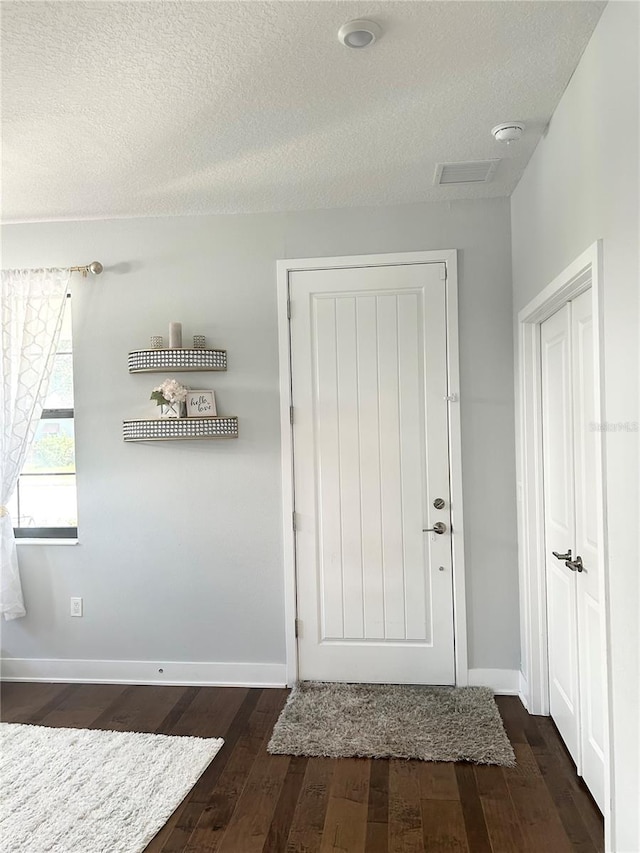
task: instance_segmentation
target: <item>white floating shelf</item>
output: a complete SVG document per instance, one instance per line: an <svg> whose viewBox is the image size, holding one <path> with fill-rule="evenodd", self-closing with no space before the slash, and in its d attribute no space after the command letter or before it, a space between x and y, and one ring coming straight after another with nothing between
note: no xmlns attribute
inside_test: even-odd
<svg viewBox="0 0 640 853"><path fill-rule="evenodd" d="M226 350L210 349L193 349L158 349L131 351L128 356L128 367L130 373L215 371L227 371L227 355Z"/></svg>
<svg viewBox="0 0 640 853"><path fill-rule="evenodd" d="M238 438L238 417L231 417L195 417L173 418L156 418L129 420L123 421L123 437L125 441L189 440L223 438Z"/></svg>

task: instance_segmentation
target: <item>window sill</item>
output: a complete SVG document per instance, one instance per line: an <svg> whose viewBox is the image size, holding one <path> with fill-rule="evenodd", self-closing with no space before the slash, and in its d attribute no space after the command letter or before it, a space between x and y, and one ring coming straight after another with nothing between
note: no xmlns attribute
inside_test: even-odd
<svg viewBox="0 0 640 853"><path fill-rule="evenodd" d="M16 545L75 545L79 544L79 539L63 538L15 538Z"/></svg>

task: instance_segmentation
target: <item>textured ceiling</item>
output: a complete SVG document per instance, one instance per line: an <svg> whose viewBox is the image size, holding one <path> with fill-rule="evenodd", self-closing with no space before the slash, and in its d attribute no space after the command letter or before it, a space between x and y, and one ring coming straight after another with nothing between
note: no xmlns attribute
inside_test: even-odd
<svg viewBox="0 0 640 853"><path fill-rule="evenodd" d="M2 2L2 67L3 219L11 221L270 211L501 196L511 194L564 89L605 5L599 2L286 2L161 2L30 2L6 2ZM490 184L433 187L436 162L504 158ZM335 37L340 24L355 17L371 17L383 27L383 37L367 51L346 50ZM523 120L528 127L522 142L508 147L491 140L490 128L507 120Z"/></svg>

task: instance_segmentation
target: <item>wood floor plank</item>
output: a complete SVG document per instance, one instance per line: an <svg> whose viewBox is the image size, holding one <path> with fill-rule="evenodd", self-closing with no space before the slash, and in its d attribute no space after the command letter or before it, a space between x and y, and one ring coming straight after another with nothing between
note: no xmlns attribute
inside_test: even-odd
<svg viewBox="0 0 640 853"><path fill-rule="evenodd" d="M460 800L460 795L455 770L455 764L448 762L419 762L418 767L418 776L420 787L420 796L422 800Z"/></svg>
<svg viewBox="0 0 640 853"><path fill-rule="evenodd" d="M368 853L388 853L389 849L389 761L383 760L372 760L371 765L367 819L367 831L365 848Z"/></svg>
<svg viewBox="0 0 640 853"><path fill-rule="evenodd" d="M308 761L308 757L292 756L290 762L285 779L264 846L261 853L282 853L286 849L294 813L300 794Z"/></svg>
<svg viewBox="0 0 640 853"><path fill-rule="evenodd" d="M76 696L81 685L73 684L65 685L65 689L58 693L40 708L28 717L25 718L24 722L30 724L40 724L57 708L68 699Z"/></svg>
<svg viewBox="0 0 640 853"><path fill-rule="evenodd" d="M42 725L54 727L87 728L91 727L104 712L105 708L111 707L121 696L125 689L124 685L96 684L76 684L72 693L64 695L40 721Z"/></svg>
<svg viewBox="0 0 640 853"><path fill-rule="evenodd" d="M337 761L331 783L320 849L321 853L365 853L369 786L371 761L367 759L347 758Z"/></svg>
<svg viewBox="0 0 640 853"><path fill-rule="evenodd" d="M462 763L456 763L455 769L466 832L469 847L472 853L492 853L490 841L476 782L473 765Z"/></svg>
<svg viewBox="0 0 640 853"><path fill-rule="evenodd" d="M148 685L130 687L126 688L117 700L94 721L91 728L117 731L133 731L154 733L158 726L174 706L185 688L177 686Z"/></svg>
<svg viewBox="0 0 640 853"><path fill-rule="evenodd" d="M540 851L553 851L553 853L568 853L572 848L538 767L537 763L529 745L517 742L514 746L517 763L516 768L504 768L504 775L522 833L523 853L540 853Z"/></svg>
<svg viewBox="0 0 640 853"><path fill-rule="evenodd" d="M175 704L168 712L156 728L156 733L170 735L174 734L174 729L177 725L179 721L185 714L187 710L195 700L199 693L199 688L195 687L185 687Z"/></svg>
<svg viewBox="0 0 640 853"><path fill-rule="evenodd" d="M250 692L250 688L230 688L202 687L179 718L172 727L170 733L174 735L185 736L214 737L224 737L223 732L227 730L232 723L236 714L245 701ZM255 694L256 702L260 695L260 691Z"/></svg>
<svg viewBox="0 0 640 853"><path fill-rule="evenodd" d="M179 815L175 821L171 819L171 833L161 831L163 845L158 848L158 837L151 842L144 853L177 853L184 850L194 829L198 822L206 805L214 794L217 783L239 739L244 732L253 711L263 691L259 689L248 689L240 706L227 730L220 728L220 735L225 739L225 743L213 761L205 771L189 794L186 801L179 810ZM206 726L201 707L195 708L197 698L185 712L185 716L196 716L194 721L199 721L201 728ZM184 726L182 718L176 723L176 728ZM236 693L234 701L239 698Z"/></svg>
<svg viewBox="0 0 640 853"><path fill-rule="evenodd" d="M291 760L291 756L279 755L271 755L266 751L266 747L285 700L285 696L278 697L278 691L265 691L265 701L261 704L265 714L264 737L232 814L218 849L220 853L261 853L267 838ZM201 849L197 845L193 851Z"/></svg>
<svg viewBox="0 0 640 853"><path fill-rule="evenodd" d="M266 746L285 697L278 698L270 691L263 691L255 705L242 732L235 743L223 770L219 773L214 791L207 795L202 801L204 805L185 847L185 851L214 851L219 849L232 817L239 806L239 801L254 766L257 757L261 750L266 754Z"/></svg>
<svg viewBox="0 0 640 853"><path fill-rule="evenodd" d="M576 850L582 853L602 853L604 846L603 836L604 830L602 816L583 782L576 774L575 767L550 718L535 718L540 737L536 744L531 743L532 750L546 784L568 836Z"/></svg>
<svg viewBox="0 0 640 853"><path fill-rule="evenodd" d="M156 853L161 850L168 851L183 851L203 811L203 804L209 798L236 740L262 691L250 692L249 688L206 688L188 688L164 717L157 729L167 734L181 736L222 737L226 742L212 764L207 768L191 791L170 817L166 825L147 847L146 853Z"/></svg>
<svg viewBox="0 0 640 853"><path fill-rule="evenodd" d="M336 765L338 760L325 758L309 758L300 794L293 817L286 849L286 853L316 853L320 850L331 782Z"/></svg>
<svg viewBox="0 0 640 853"><path fill-rule="evenodd" d="M389 818L389 853L423 853L423 829L422 825L420 780L418 773L419 762L402 760L389 760Z"/></svg>
<svg viewBox="0 0 640 853"><path fill-rule="evenodd" d="M524 843L520 826L508 789L505 778L503 768L494 766L476 766L474 770L479 797L481 802L491 846L492 853L520 853L524 848Z"/></svg>
<svg viewBox="0 0 640 853"><path fill-rule="evenodd" d="M234 853L241 850L245 853L261 853L265 844L288 769L291 760L289 756L259 756L255 762L242 794L233 813L219 847L220 853ZM202 849L195 846L194 850Z"/></svg>
<svg viewBox="0 0 640 853"><path fill-rule="evenodd" d="M512 744L519 743L527 743L525 732L528 714L517 697L511 696L495 696L496 702L498 706L505 730Z"/></svg>
<svg viewBox="0 0 640 853"><path fill-rule="evenodd" d="M578 853L596 853L596 849L587 829L573 800L571 790L558 772L554 762L545 751L541 751L537 746L534 752L548 791L551 796L567 836L574 850Z"/></svg>
<svg viewBox="0 0 640 853"><path fill-rule="evenodd" d="M3 682L1 699L2 715L3 720L16 723L31 723L36 722L40 711L47 708L51 702L67 694L73 685L60 683L20 682Z"/></svg>
<svg viewBox="0 0 640 853"><path fill-rule="evenodd" d="M440 799L438 800L421 800L421 807L424 850L428 853L442 853L452 851L459 853L476 853L476 849L467 842L467 830L460 800L448 801Z"/></svg>

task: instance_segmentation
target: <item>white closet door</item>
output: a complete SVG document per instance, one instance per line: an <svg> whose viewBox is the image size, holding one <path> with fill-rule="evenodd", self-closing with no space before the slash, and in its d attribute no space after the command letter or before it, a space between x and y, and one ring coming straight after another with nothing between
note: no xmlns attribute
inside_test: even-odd
<svg viewBox="0 0 640 853"><path fill-rule="evenodd" d="M571 303L573 419L575 474L575 548L583 563L585 569L575 577L577 596L578 624L578 651L581 705L581 774L599 806L604 811L604 784L605 774L604 751L604 662L602 656L602 631L603 609L600 592L602 561L601 547L598 540L597 469L598 462L595 400L594 349L591 291L586 291Z"/></svg>
<svg viewBox="0 0 640 853"><path fill-rule="evenodd" d="M565 566L565 559L555 557L553 553L575 556L574 490L571 341L571 310L568 304L541 325L541 345L545 528L545 557L546 563L550 712L580 772L580 712L578 651L578 628L575 573Z"/></svg>
<svg viewBox="0 0 640 853"><path fill-rule="evenodd" d="M290 273L293 424L294 449L299 673L301 679L370 682L453 684L454 676L452 569L450 528L447 406L445 264L408 265L303 271ZM447 524L444 534L422 532L436 521ZM442 497L445 507L436 510L432 501Z"/></svg>
<svg viewBox="0 0 640 853"><path fill-rule="evenodd" d="M598 482L597 417L595 403L595 361L592 310L592 294L590 289L568 304L541 325L544 484L550 708L551 714L582 776L599 806L604 811L605 760L604 755L604 662L602 656L603 606L601 596L602 551L598 538ZM566 556L571 548L571 565L553 555L554 551Z"/></svg>

